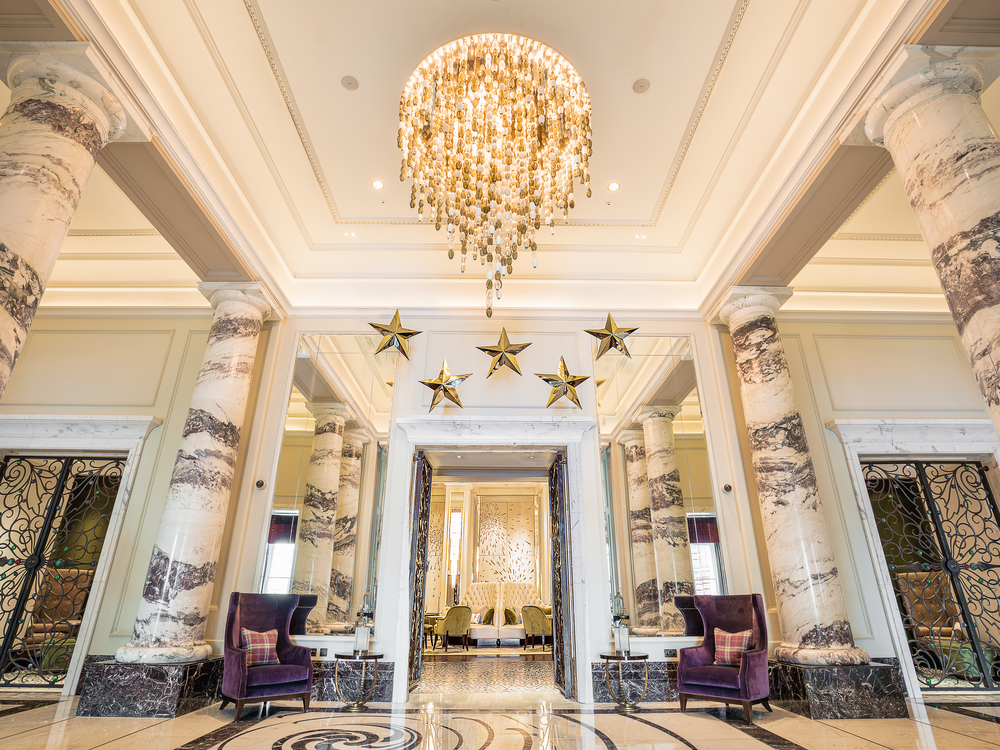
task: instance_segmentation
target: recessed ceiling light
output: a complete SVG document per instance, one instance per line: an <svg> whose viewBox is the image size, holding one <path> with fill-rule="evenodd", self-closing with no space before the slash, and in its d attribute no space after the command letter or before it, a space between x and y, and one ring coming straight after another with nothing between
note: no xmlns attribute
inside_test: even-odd
<svg viewBox="0 0 1000 750"><path fill-rule="evenodd" d="M618 190L620 187L620 183L616 182L612 182L608 184L608 190L613 192Z"/></svg>
<svg viewBox="0 0 1000 750"><path fill-rule="evenodd" d="M635 93L641 94L647 92L651 84L649 80L644 78L640 78L635 81L632 88Z"/></svg>
<svg viewBox="0 0 1000 750"><path fill-rule="evenodd" d="M381 190L384 186L384 185L381 181L376 179L372 181L372 187L377 190Z"/></svg>
<svg viewBox="0 0 1000 750"><path fill-rule="evenodd" d="M341 80L341 84L346 90L353 91L357 89L359 85L357 79L352 76L344 76Z"/></svg>
<svg viewBox="0 0 1000 750"><path fill-rule="evenodd" d="M457 459L461 459L462 458L461 455L457 455L456 457Z"/></svg>
<svg viewBox="0 0 1000 750"><path fill-rule="evenodd" d="M351 232L351 237L355 237L356 235L356 233L355 232Z"/></svg>
<svg viewBox="0 0 1000 750"><path fill-rule="evenodd" d="M641 236L637 234L635 235L634 236L635 239L639 239L640 237Z"/></svg>

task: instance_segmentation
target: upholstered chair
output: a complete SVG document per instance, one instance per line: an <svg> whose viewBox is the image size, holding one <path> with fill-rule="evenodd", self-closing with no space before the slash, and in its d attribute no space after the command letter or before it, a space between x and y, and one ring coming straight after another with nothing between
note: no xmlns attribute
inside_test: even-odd
<svg viewBox="0 0 1000 750"><path fill-rule="evenodd" d="M472 616L471 607L459 605L448 610L445 618L439 621L434 629L434 633L443 637L444 651L448 650L449 638L461 638L466 650L468 650L469 634Z"/></svg>
<svg viewBox="0 0 1000 750"><path fill-rule="evenodd" d="M532 649L534 649L535 641L536 637L541 636L543 651L545 647L545 636L552 637L552 622L551 618L547 617L541 607L533 605L527 605L522 608L522 618L525 631L525 648L527 650L528 640L531 640Z"/></svg>
<svg viewBox="0 0 1000 750"><path fill-rule="evenodd" d="M695 596L694 603L703 620L705 636L700 646L681 649L679 653L678 676L679 701L684 713L688 699L694 698L742 705L748 722L753 723L752 704L761 703L769 712L768 642L762 595L753 595ZM748 649L741 654L739 666L718 665L714 663L716 657L715 628L731 633L751 630L751 636Z"/></svg>
<svg viewBox="0 0 1000 750"><path fill-rule="evenodd" d="M234 721L238 721L244 704L283 699L302 699L304 710L308 710L313 680L313 666L309 647L295 646L288 637L292 614L299 604L299 595L258 594L233 592L230 598L225 631L224 669L222 691L223 700L220 708L224 708L231 702L236 704ZM240 639L241 627L258 633L277 629L276 652L280 663L254 666L248 665L248 650L241 647Z"/></svg>

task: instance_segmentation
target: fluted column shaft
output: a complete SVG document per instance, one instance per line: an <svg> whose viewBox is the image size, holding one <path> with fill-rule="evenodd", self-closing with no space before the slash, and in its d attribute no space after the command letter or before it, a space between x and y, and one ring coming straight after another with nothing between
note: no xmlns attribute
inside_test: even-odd
<svg viewBox="0 0 1000 750"><path fill-rule="evenodd" d="M100 149L124 131L125 116L120 104L103 85L63 62L42 56L24 56L13 61L8 70L8 85L12 90L11 101L0 122L0 398L4 394L17 359Z"/></svg>
<svg viewBox="0 0 1000 750"><path fill-rule="evenodd" d="M349 411L343 404L308 404L315 419L315 429L309 466L306 473L303 506L299 520L296 556L290 593L317 595L317 603L307 618L307 633L327 633L326 624L340 478L345 423L352 417Z"/></svg>
<svg viewBox="0 0 1000 750"><path fill-rule="evenodd" d="M731 331L753 466L777 605L782 641L774 653L778 660L802 664L867 664L867 653L855 646L829 532L827 527L815 473L774 315L788 292L780 297L752 291L744 296L737 287L730 302L722 308L721 318Z"/></svg>
<svg viewBox="0 0 1000 750"><path fill-rule="evenodd" d="M330 576L330 590L327 608L327 619L329 623L343 624L352 622L351 608L354 588L354 576L356 557L357 525L361 479L361 464L365 444L370 440L365 430L353 429L344 432L335 526L332 565Z"/></svg>
<svg viewBox="0 0 1000 750"><path fill-rule="evenodd" d="M653 531L653 543L656 561L656 575L659 589L661 629L672 634L682 634L685 627L684 618L674 604L675 595L694 595L693 574L687 523L673 432L673 419L680 410L679 406L644 407L639 417L643 429L648 489Z"/></svg>
<svg viewBox="0 0 1000 750"><path fill-rule="evenodd" d="M660 627L660 607L655 565L655 560L644 442L640 431L628 431L623 437L628 485L628 500L630 523L631 554L636 605L635 627L654 634Z"/></svg>
<svg viewBox="0 0 1000 750"><path fill-rule="evenodd" d="M865 120L868 137L889 149L927 246L954 319L995 427L1000 432L1000 223L1000 140L979 103L984 74L974 62L950 60L930 66L893 87L877 101Z"/></svg>
<svg viewBox="0 0 1000 750"><path fill-rule="evenodd" d="M116 658L118 662L162 664L198 661L208 657L212 650L204 639L221 543L223 539L236 462L261 327L270 307L263 299L239 289L219 289L217 284L202 285L215 310L204 361L196 382L182 436L130 643L118 650Z"/></svg>

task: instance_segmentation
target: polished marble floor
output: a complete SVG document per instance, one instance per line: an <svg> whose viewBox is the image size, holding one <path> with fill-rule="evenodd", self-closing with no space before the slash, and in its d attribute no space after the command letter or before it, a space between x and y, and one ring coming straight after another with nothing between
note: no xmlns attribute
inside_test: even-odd
<svg viewBox="0 0 1000 750"><path fill-rule="evenodd" d="M557 689L554 683L554 663L550 660L531 660L503 657L479 657L479 658L457 661L426 661L422 664L420 681L414 690L416 696L441 693L456 694L476 693L485 694L508 694L512 693L555 694Z"/></svg>
<svg viewBox="0 0 1000 750"><path fill-rule="evenodd" d="M690 703L688 714L681 714L677 704L648 704L642 713L623 717L607 706L583 707L553 695L510 694L415 694L407 705L373 704L368 714L342 714L337 703L321 703L305 714L291 702L244 709L244 719L234 724L232 707L221 712L216 705L174 720L75 718L76 698L53 700L29 694L0 696L0 748L7 750L126 750L354 750L359 747L380 750L642 750L747 750L768 748L818 750L976 750L1000 747L1000 703L938 703L911 707L911 719L864 721L811 721L776 708L774 714L756 711L754 727L744 722L741 711Z"/></svg>

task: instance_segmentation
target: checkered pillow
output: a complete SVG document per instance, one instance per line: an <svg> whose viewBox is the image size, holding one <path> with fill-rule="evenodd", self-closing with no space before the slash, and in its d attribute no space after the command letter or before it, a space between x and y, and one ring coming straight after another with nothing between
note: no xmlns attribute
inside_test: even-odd
<svg viewBox="0 0 1000 750"><path fill-rule="evenodd" d="M280 663L276 652L277 630L273 629L265 632L256 632L241 627L241 647L248 651L247 666L258 666Z"/></svg>
<svg viewBox="0 0 1000 750"><path fill-rule="evenodd" d="M739 666L741 662L741 654L748 649L752 635L752 630L747 630L736 633L730 633L715 627L714 633L715 641L715 665Z"/></svg>

